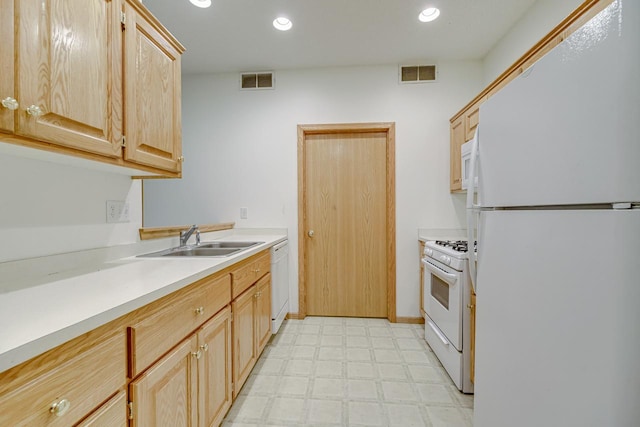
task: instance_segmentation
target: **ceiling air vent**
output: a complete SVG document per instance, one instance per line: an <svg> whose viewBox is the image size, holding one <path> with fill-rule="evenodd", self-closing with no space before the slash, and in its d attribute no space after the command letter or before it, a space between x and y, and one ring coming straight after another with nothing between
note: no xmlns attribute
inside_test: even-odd
<svg viewBox="0 0 640 427"><path fill-rule="evenodd" d="M435 65L411 65L409 66L400 66L400 70L399 75L400 79L400 83L417 83L432 82L436 81L437 74Z"/></svg>
<svg viewBox="0 0 640 427"><path fill-rule="evenodd" d="M241 90L274 89L274 77L273 72L253 72L251 73L242 73L240 77L240 86Z"/></svg>

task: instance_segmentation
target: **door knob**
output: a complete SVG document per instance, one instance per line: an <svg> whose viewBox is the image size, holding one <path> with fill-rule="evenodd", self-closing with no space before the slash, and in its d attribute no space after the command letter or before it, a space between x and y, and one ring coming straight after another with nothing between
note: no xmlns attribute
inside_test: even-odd
<svg viewBox="0 0 640 427"><path fill-rule="evenodd" d="M309 230L308 232L308 236L311 237L315 236L314 235L314 230Z"/></svg>

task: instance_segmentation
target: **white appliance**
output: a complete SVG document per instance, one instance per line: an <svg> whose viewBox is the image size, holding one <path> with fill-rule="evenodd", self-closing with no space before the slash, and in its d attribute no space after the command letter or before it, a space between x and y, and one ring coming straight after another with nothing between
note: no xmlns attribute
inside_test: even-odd
<svg viewBox="0 0 640 427"><path fill-rule="evenodd" d="M470 292L466 241L426 241L422 261L424 268L424 309L426 314L425 325L425 339L438 358L458 389L466 393L473 393L473 385L470 380Z"/></svg>
<svg viewBox="0 0 640 427"><path fill-rule="evenodd" d="M470 239L477 225L477 261L470 251L470 274L477 296L474 427L605 426L628 427L640 425L640 194L640 142L638 122L640 118L640 1L616 0L527 71L483 104L480 110L480 136L472 148L472 160L478 152L478 203L474 205L474 190L467 193Z"/></svg>
<svg viewBox="0 0 640 427"><path fill-rule="evenodd" d="M288 302L289 298L288 265L288 239L275 245L270 249L271 257L271 296L272 334L277 333L288 312L289 308Z"/></svg>
<svg viewBox="0 0 640 427"><path fill-rule="evenodd" d="M478 136L477 127L473 139L461 145L461 186L464 190L468 189L469 185L470 170L471 160L471 155L472 147L474 143ZM474 178L474 186L477 187L477 172Z"/></svg>

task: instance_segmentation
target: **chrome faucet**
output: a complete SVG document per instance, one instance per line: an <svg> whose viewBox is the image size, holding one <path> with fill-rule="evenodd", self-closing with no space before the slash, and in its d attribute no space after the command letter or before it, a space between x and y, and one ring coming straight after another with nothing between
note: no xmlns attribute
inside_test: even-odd
<svg viewBox="0 0 640 427"><path fill-rule="evenodd" d="M180 232L180 247L183 247L187 245L188 240L195 231L196 233L196 244L200 244L200 233L198 229L198 226L194 224L194 225L191 226L189 230Z"/></svg>

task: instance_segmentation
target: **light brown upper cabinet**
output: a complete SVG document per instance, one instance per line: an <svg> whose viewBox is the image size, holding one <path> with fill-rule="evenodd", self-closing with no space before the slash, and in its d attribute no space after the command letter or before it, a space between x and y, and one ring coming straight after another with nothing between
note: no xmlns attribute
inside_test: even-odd
<svg viewBox="0 0 640 427"><path fill-rule="evenodd" d="M451 152L450 157L450 192L456 192L462 191L461 166L461 146L472 139L479 122L479 110L481 105L488 97L483 96L470 106L465 109L452 118L450 124L450 148Z"/></svg>
<svg viewBox="0 0 640 427"><path fill-rule="evenodd" d="M181 171L181 58L182 48L139 3L133 1L125 3L125 74L125 131L126 139L125 160L177 173Z"/></svg>
<svg viewBox="0 0 640 427"><path fill-rule="evenodd" d="M3 1L0 6L0 34L3 42L0 50L0 141L56 152L171 177L179 177L181 169L180 94L180 54L185 50L137 0L52 0L44 2L37 0ZM145 35L146 43L140 39L141 28ZM149 45L158 50L152 52Z"/></svg>

